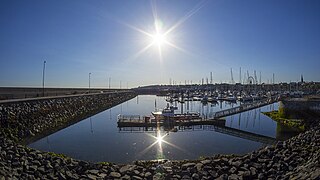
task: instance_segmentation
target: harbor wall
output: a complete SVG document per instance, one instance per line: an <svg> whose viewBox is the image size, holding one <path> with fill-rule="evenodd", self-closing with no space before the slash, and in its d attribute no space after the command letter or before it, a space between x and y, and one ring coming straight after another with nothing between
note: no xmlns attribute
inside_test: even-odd
<svg viewBox="0 0 320 180"><path fill-rule="evenodd" d="M15 99L31 98L44 97L53 96L74 95L79 95L84 94L95 93L108 92L123 91L123 89L117 89L111 88L113 89L107 88L77 88L47 88L27 87L0 87L0 100Z"/></svg>
<svg viewBox="0 0 320 180"><path fill-rule="evenodd" d="M70 125L104 110L126 101L136 96L133 91L118 91L120 92L100 93L81 95L61 96L57 97L39 98L15 100L0 101L0 120L1 130L11 138L20 141L27 143L52 133L58 130L66 127Z"/></svg>
<svg viewBox="0 0 320 180"><path fill-rule="evenodd" d="M287 99L280 101L279 106L279 112L283 117L294 116L296 119L301 114L305 115L307 113L320 114L320 98L290 98L292 99Z"/></svg>

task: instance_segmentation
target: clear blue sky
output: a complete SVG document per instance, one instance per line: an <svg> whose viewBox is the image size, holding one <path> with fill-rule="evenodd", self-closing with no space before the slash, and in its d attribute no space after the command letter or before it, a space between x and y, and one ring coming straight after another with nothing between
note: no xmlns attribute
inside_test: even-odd
<svg viewBox="0 0 320 180"><path fill-rule="evenodd" d="M46 59L46 86L55 87L88 87L88 73L91 72L91 83L93 87L106 87L108 83L108 77L111 77L111 87L118 87L122 80L122 87L134 87L139 85L160 84L168 84L170 77L178 83L186 80L198 83L201 78L209 77L211 71L215 82L230 82L230 68L233 68L234 80L239 82L239 70L241 66L243 74L248 70L251 76L255 70L262 73L262 81L266 82L272 78L272 73L275 73L276 82L297 81L302 73L306 81L320 81L320 0L214 0L207 1L189 0L166 0L158 1L136 0L121 1L41 0L16 1L12 0L0 0L0 86L42 86L42 63ZM155 32L153 13L156 9L157 18L162 24L163 31L176 27L165 37L178 48L166 44L161 45L162 60L159 56L158 46L152 45L145 52L136 54L153 40L148 36L134 29L137 28L152 34Z"/></svg>

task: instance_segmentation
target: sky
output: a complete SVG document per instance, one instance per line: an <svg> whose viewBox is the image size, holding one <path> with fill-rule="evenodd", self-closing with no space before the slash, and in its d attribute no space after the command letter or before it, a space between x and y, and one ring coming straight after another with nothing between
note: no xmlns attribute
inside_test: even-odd
<svg viewBox="0 0 320 180"><path fill-rule="evenodd" d="M109 81L112 88L127 87L134 87L155 84L169 84L170 80L178 84L187 82L199 83L202 78L209 78L212 71L213 83L231 82L231 67L235 83L240 81L240 66L242 71L242 81L248 74L253 77L255 70L259 81L260 75L263 83L271 82L274 73L276 82L299 81L302 73L305 81L320 81L320 1L316 0L210 0L206 1L192 0L163 0L159 1L137 0L107 0L70 0L66 1L58 0L30 0L26 1L10 0L0 0L0 86L16 86L41 87L44 61L46 61L45 68L45 87L88 87L90 73L91 87L109 87ZM159 43L154 37L166 37Z"/></svg>

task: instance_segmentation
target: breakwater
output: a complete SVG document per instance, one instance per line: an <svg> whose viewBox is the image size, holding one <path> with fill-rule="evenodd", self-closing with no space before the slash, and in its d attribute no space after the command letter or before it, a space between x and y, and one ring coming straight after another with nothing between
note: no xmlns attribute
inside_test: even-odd
<svg viewBox="0 0 320 180"><path fill-rule="evenodd" d="M124 91L120 89L100 88L89 88L91 89L85 88L46 88L26 87L0 87L0 100L15 99L31 98L44 97L60 96L73 95L78 95L92 93L111 92L120 91Z"/></svg>
<svg viewBox="0 0 320 180"><path fill-rule="evenodd" d="M81 95L65 96L36 99L27 99L20 101L13 100L9 101L3 101L0 105L0 123L3 133L12 139L20 142L25 140L29 141L51 133L68 126L85 118L90 116L135 97L134 91L121 91L120 92L108 93L99 93L87 95Z"/></svg>
<svg viewBox="0 0 320 180"><path fill-rule="evenodd" d="M284 111L284 113L307 111L320 112L320 97L318 96L311 98L308 97L304 98L293 98L280 101L280 106L279 108Z"/></svg>
<svg viewBox="0 0 320 180"><path fill-rule="evenodd" d="M218 155L197 160L173 161L164 160L162 161L139 161L125 165L109 163L91 163L70 158L64 156L51 153L43 152L26 147L13 140L10 135L0 132L0 176L11 178L26 179L131 179L217 179L265 179L269 178L274 179L315 179L319 177L320 135L319 121L314 121L311 129L289 140L272 145L241 156L229 155ZM87 103L85 108L90 108L93 103ZM2 130L6 128L1 126Z"/></svg>

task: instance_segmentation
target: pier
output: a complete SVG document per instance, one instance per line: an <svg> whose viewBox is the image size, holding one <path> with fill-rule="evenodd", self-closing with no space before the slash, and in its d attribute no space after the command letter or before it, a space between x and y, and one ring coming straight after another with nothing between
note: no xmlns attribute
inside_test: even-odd
<svg viewBox="0 0 320 180"><path fill-rule="evenodd" d="M225 124L225 120L219 119L208 119L198 118L196 119L192 118L180 119L182 118L176 119L162 119L152 118L145 116L141 117L138 115L129 116L123 115L118 115L118 122L117 120L118 127L147 127L168 126L182 126L203 125L223 125Z"/></svg>
<svg viewBox="0 0 320 180"><path fill-rule="evenodd" d="M270 98L258 101L252 102L254 103L243 104L237 107L232 108L216 112L213 117L213 119L218 119L226 117L232 115L240 113L254 109L270 104L274 103L279 101L280 97L281 96L275 96Z"/></svg>

